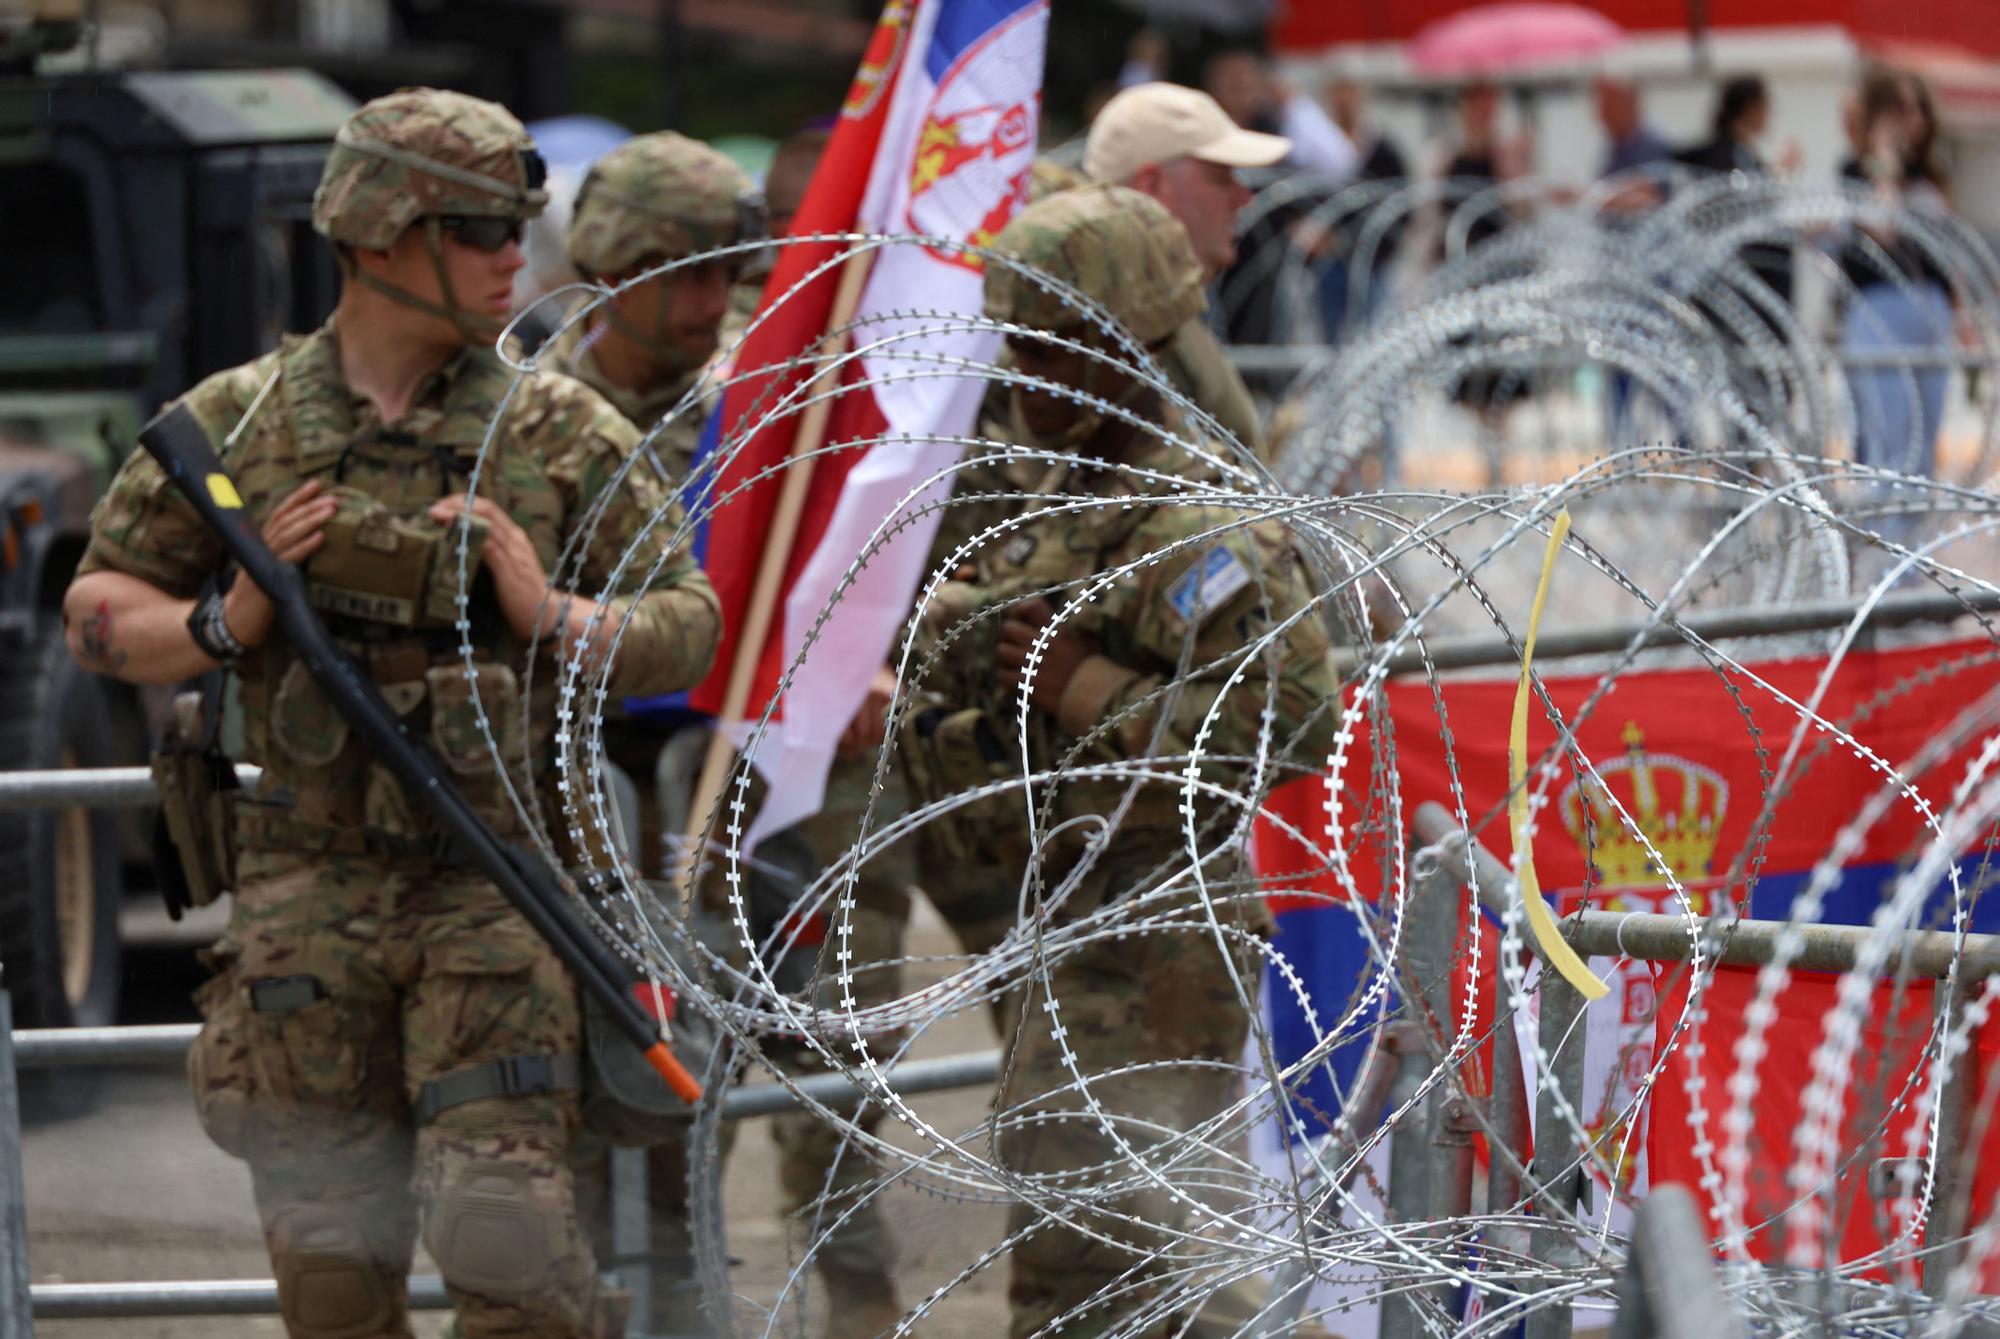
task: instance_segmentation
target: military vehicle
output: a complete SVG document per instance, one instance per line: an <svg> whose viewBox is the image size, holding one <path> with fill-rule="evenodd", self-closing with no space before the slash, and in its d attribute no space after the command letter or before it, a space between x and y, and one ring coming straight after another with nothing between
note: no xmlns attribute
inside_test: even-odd
<svg viewBox="0 0 2000 1339"><path fill-rule="evenodd" d="M310 201L327 145L354 100L310 71L34 73L38 50L17 31L0 39L0 357L0 767L13 770L142 765L168 704L166 692L141 692L79 672L64 649L59 603L85 543L89 513L148 415L205 375L267 351L284 331L313 329L331 309L338 285L333 257L310 229ZM0 809L0 963L19 1026L108 1025L116 1012L120 971L119 917L124 896L152 886L151 811Z"/></svg>

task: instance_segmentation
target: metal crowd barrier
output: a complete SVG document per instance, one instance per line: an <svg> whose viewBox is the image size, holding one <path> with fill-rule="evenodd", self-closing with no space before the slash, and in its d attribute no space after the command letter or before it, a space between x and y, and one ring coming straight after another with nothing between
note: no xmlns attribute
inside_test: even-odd
<svg viewBox="0 0 2000 1339"><path fill-rule="evenodd" d="M32 1339L34 1318L54 1320L279 1314L276 1282L266 1279L31 1284L27 1256L26 1208L17 1070L128 1065L167 1066L180 1065L200 1028L194 1024L99 1028L12 1030L10 997L0 990L0 1339ZM806 1097L836 1108L859 1100L862 1090L843 1075L830 1073L795 1080L797 1091L775 1082L730 1088L722 1100L721 1116L733 1120L770 1115L800 1107ZM893 1065L883 1073L887 1088L903 1096L992 1084L999 1072L1000 1052L994 1049ZM410 1306L416 1310L450 1309L451 1302L438 1276L421 1274L410 1279ZM614 1149L614 1182L645 1175L644 1150ZM644 1242L615 1243L621 1259L645 1255ZM628 1280L638 1301L652 1281L645 1273Z"/></svg>
<svg viewBox="0 0 2000 1339"><path fill-rule="evenodd" d="M1550 1072L1534 1098L1536 1137L1524 1185L1498 1152L1490 1162L1484 1231L1495 1264L1513 1258L1564 1268L1579 1264L1568 1236L1537 1212L1505 1214L1513 1206L1535 1206L1559 1220L1573 1215L1579 1203L1589 1154L1549 1134L1567 1129L1558 1103L1583 1090L1588 1029L1576 1026L1586 1001L1560 974L1544 971L1540 978L1539 1044L1550 1058ZM1405 912L1406 957L1399 967L1407 1008L1429 1053L1402 1061L1427 1069L1450 1050L1457 1021L1449 996L1460 889L1474 883L1486 908L1501 915L1519 896L1510 868L1462 829L1448 809L1428 801L1415 812L1413 830L1424 846L1414 858L1411 900ZM1698 1256L1683 1260L1687 1214L1671 1207L1653 1212L1651 1229L1638 1231L1613 1333L1624 1339L1657 1334L1699 1339L1731 1339L1742 1327L1722 1303L1697 1215ZM1467 1218L1472 1203L1471 1134L1480 1127L1450 1084L1438 1084L1417 1113L1390 1134L1389 1220L1440 1225ZM1743 919L1703 927L1706 960L1722 965L1753 966L1772 962L1780 936L1803 933L1803 948L1789 960L1799 971L1853 971L1863 948L1883 932L1864 926L1810 925ZM1583 910L1557 923L1576 953L1668 962L1689 961L1694 950L1687 920L1674 916ZM1907 931L1897 934L1879 972L1939 979L1956 967L1962 984L2000 974L2000 935ZM1528 1146L1527 1101L1505 980L1494 973L1492 1091L1483 1101L1491 1138L1515 1152ZM1960 1235L1959 1163L1978 1082L1962 1062L1941 1091L1935 1197L1944 1210L1935 1229L1944 1240ZM1380 1339L1417 1339L1439 1323L1451 1284L1391 1293L1383 1299ZM1574 1320L1567 1300L1529 1310L1527 1339L1570 1339ZM1937 1298L1958 1257L1955 1250L1929 1252L1921 1269L1925 1291ZM1465 1233L1434 1225L1433 1251L1463 1259L1468 1248ZM1535 1285L1524 1277L1514 1285L1531 1292Z"/></svg>
<svg viewBox="0 0 2000 1339"><path fill-rule="evenodd" d="M1227 344L1224 354L1241 375L1288 378L1336 360L1346 346L1332 343ZM1840 350L1836 359L1845 369L1857 371L1982 367L1990 361L1984 351L1945 345L1918 345L1874 350ZM1537 350L1493 355L1491 365L1525 371L1570 371L1591 361L1578 352ZM1779 365L1776 357L1760 359L1744 350L1734 355L1744 365Z"/></svg>

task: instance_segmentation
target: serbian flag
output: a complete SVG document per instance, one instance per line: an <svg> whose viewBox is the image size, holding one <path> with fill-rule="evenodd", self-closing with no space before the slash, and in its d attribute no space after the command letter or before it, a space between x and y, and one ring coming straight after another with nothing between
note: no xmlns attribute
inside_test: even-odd
<svg viewBox="0 0 2000 1339"><path fill-rule="evenodd" d="M873 250L829 242L785 246L765 287L764 309L735 356L744 378L729 389L715 421L724 446L708 528L705 567L722 605L724 630L715 671L690 697L694 708L724 716L731 673L745 655L755 668L739 719L722 721L741 744L797 664L754 758L770 789L751 836L780 830L818 810L835 746L910 613L938 516L918 510L949 492L949 477L920 489L956 461L960 448L949 440L971 430L986 383L977 370L939 375L946 359L989 365L999 353L997 335L963 330L940 334L941 317L980 313L983 267L950 247L900 243ZM989 243L1024 200L1037 143L1047 0L889 0L794 224L794 233L915 234L977 244ZM802 407L771 413L818 373L809 355L826 337L849 254L867 266L850 344L865 355L848 363L828 417L797 524L772 533L784 469L807 415ZM778 608L761 646L745 645L743 635L760 565L772 545L785 555ZM823 626L816 622L863 553L867 559ZM738 495L734 490L765 470L776 472ZM899 510L917 517L896 529Z"/></svg>
<svg viewBox="0 0 2000 1339"><path fill-rule="evenodd" d="M1628 673L1580 720L1578 714L1601 685L1596 675L1544 675L1540 681L1608 791L1644 830L1699 914L1724 894L1755 919L1785 919L1842 825L1859 815L1884 784L1881 766L1903 770L1962 713L1975 728L1910 777L1916 797L1898 797L1851 854L1812 919L1825 923L1868 924L1926 839L1925 811L1942 812L1995 722L1976 723L2000 683L2000 652L1984 642L1848 654L1832 671L1823 657L1758 663L1724 676L1703 668ZM1265 990L1280 1061L1293 1062L1334 1039L1333 1025L1374 972L1362 918L1382 942L1390 933L1382 902L1411 814L1426 799L1469 813L1488 849L1506 858L1507 737L1514 679L1445 680L1442 707L1453 729L1448 760L1430 687L1414 680L1389 684L1382 709L1350 746L1337 804L1359 906L1326 868L1328 788L1315 778L1275 792L1256 838L1257 865L1273 897L1288 972L1274 971ZM1649 1175L1699 1185L1677 1106L1663 1128L1657 1116L1678 1100L1684 1069L1652 1088L1653 1126L1629 1131L1618 1123L1653 1066L1656 1028L1670 1031L1676 1012L1658 1002L1686 973L1630 960L1598 958L1590 965L1613 991L1587 1010L1590 1050L1581 1107L1586 1128L1622 1151L1615 1184L1598 1188L1624 1198L1644 1194ZM1678 914L1682 906L1651 857L1625 830L1594 779L1567 761L1564 780L1551 786L1535 839L1536 866L1561 915L1585 903L1603 910ZM1304 1111L1336 1112L1362 1046L1350 1040L1294 1087ZM1466 919L1458 959L1478 963L1479 979L1460 982L1487 1017L1499 946L1491 925ZM1784 1167L1792 1129L1781 1102L1758 1103L1760 1158ZM1737 986L1724 980L1713 1003L1705 1064L1733 1065L1728 1016ZM1950 886L1932 890L1914 923L1929 928L1953 928ZM1559 727L1539 705L1529 715L1530 758L1554 744ZM1822 1012L1803 985L1779 1008L1815 1030ZM2000 907L1989 894L1976 905L1967 929L2000 929ZM1968 891L1988 851L1956 852ZM1859 747L1814 724L1800 733L1801 705L1815 701L1819 718ZM1393 740L1393 767L1371 766L1376 735ZM1726 1072L1707 1089L1719 1115Z"/></svg>
<svg viewBox="0 0 2000 1339"><path fill-rule="evenodd" d="M1645 832L1699 915L1724 895L1755 919L1786 919L1839 831L1881 793L1884 766L1902 772L1916 794L1897 797L1851 853L1812 919L1826 923L1869 924L1928 839L1926 812L1941 813L2000 720L2000 650L1984 641L1846 655L1755 663L1724 675L1703 668L1628 673L1579 720L1601 681L1596 675L1543 675L1540 681L1602 784L1567 760L1537 823L1535 863L1559 915L1586 903L1602 910L1679 914L1682 903L1604 798L1609 791ZM1350 745L1334 797L1351 891L1328 870L1328 785L1310 778L1274 792L1255 838L1255 856L1280 928L1272 948L1286 959L1265 980L1265 1009L1280 1063L1326 1056L1289 1085L1292 1139L1320 1134L1341 1105L1375 1019L1396 1001L1388 991L1355 1016L1367 986L1382 984L1364 929L1385 944L1392 928L1386 910L1415 806L1428 799L1467 812L1489 850L1506 859L1507 738L1515 679L1446 679L1442 707L1452 731L1449 758L1428 684L1394 681ZM1592 1213L1626 1231L1632 1205L1655 1181L1683 1183L1713 1208L1731 1189L1714 1175L1756 969L1721 971L1707 994L1698 1047L1673 1032L1686 1007L1686 966L1601 957L1588 964L1613 989L1585 1011L1585 1081L1571 1099L1614 1174L1608 1181L1593 1165ZM1876 1162L1921 1156L1929 1138L1918 1096L1930 1079L1930 984L1881 985L1866 1015L1838 1125L1832 1208L1811 1245L1826 1257L1860 1264L1898 1238L1921 1240L1909 1207L1867 1184ZM1797 1257L1803 1233L1787 1183L1811 1062L1834 998L1832 978L1795 972L1767 1037L1739 1212L1756 1259ZM1480 1034L1488 1029L1500 941L1493 924L1461 913L1455 1017L1470 990ZM1993 1122L1972 1188L1975 1223L2000 1192L2000 1122ZM1979 845L1954 853L1961 891L1969 894L2000 854ZM1931 890L1912 923L1925 928L1954 928L1950 884ZM1558 726L1537 702L1529 717L1528 756L1538 758L1557 740ZM1988 890L1965 919L1968 930L2000 930L2000 905ZM1538 993L1517 1021L1530 1093ZM2000 1023L1974 1036L1982 1077L2000 1053ZM1969 727L1920 768L1912 761L1955 724ZM1466 1078L1473 1091L1486 1090L1486 1055L1472 1056ZM1648 1073L1671 1040L1664 1071L1641 1101ZM1698 1129L1689 1089L1704 1094L1706 1129ZM1982 1287L2000 1292L2000 1271L1988 1266ZM1806 702L1826 724L1799 727Z"/></svg>

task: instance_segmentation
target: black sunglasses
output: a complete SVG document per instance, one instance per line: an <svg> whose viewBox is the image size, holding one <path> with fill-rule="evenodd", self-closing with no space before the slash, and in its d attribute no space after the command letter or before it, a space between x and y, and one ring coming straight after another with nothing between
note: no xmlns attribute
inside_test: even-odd
<svg viewBox="0 0 2000 1339"><path fill-rule="evenodd" d="M443 215L439 217L440 227L458 243L489 253L498 252L510 243L520 243L524 235L525 221L516 217Z"/></svg>

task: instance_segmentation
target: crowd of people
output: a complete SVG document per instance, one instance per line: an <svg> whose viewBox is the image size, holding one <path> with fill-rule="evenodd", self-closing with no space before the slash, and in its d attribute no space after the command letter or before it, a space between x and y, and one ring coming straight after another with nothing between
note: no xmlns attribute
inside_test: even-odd
<svg viewBox="0 0 2000 1339"><path fill-rule="evenodd" d="M1367 87L1353 78L1335 79L1324 92L1330 117L1249 53L1231 52L1210 61L1204 76L1209 90L1240 126L1303 126L1291 154L1260 177L1266 198L1249 211L1237 258L1221 282L1217 319L1230 343L1349 340L1386 306L1397 287L1414 288L1424 273L1492 240L1540 209L1587 202L1605 227L1632 226L1667 200L1677 182L1740 174L1741 179L1801 180L1802 151L1793 139L1768 152L1773 94L1760 74L1734 75L1717 85L1706 135L1678 146L1645 116L1643 87L1628 78L1601 74L1589 86L1605 149L1579 196L1575 166L1537 161L1532 97L1524 95L1514 129L1507 128L1505 88L1484 78L1458 88L1443 132L1416 149L1397 145L1369 116ZM1950 284L1936 262L1885 228L1750 244L1741 257L1781 304L1793 305L1797 247L1814 246L1831 254L1850 286L1835 305L1839 331L1828 336L1845 354L1855 425L1852 455L1864 463L1920 474L1932 473L1943 413L1954 327ZM1872 66L1844 100L1845 153L1837 176L1893 210L1951 211L1951 183L1940 153L1937 108L1925 80L1907 71ZM1459 387L1460 399L1492 421L1501 379L1480 378ZM1299 258L1312 278L1309 311L1278 280L1287 258ZM1629 382L1612 378L1612 431L1630 428ZM1329 227L1311 216L1343 193L1352 202ZM1386 206L1400 222L1367 237L1372 206ZM1394 196L1405 186L1422 197L1417 208ZM1513 382L1498 400L1526 391Z"/></svg>

